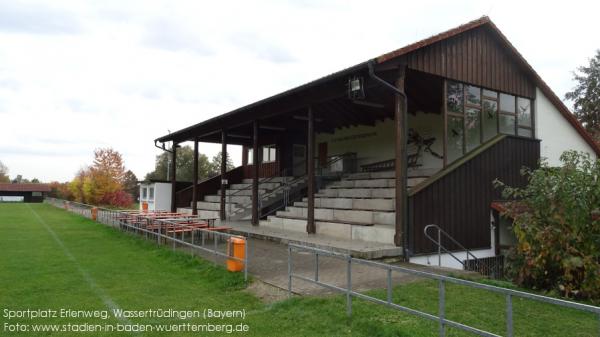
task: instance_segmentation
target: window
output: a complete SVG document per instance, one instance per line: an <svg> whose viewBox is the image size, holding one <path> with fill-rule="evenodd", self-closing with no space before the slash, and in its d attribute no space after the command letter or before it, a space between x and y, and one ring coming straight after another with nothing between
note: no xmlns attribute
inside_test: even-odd
<svg viewBox="0 0 600 337"><path fill-rule="evenodd" d="M277 153L275 145L269 145L263 147L263 155L262 162L264 163L275 162L276 160L276 153Z"/></svg>
<svg viewBox="0 0 600 337"><path fill-rule="evenodd" d="M32 192L32 196L35 197L40 197L42 196L42 192Z"/></svg>
<svg viewBox="0 0 600 337"><path fill-rule="evenodd" d="M515 100L515 96L507 94L501 93L500 96L500 108L499 131L501 133L515 135L516 133L515 117L516 117L515 111L516 105Z"/></svg>
<svg viewBox="0 0 600 337"><path fill-rule="evenodd" d="M522 136L530 138L534 137L534 122L530 99L516 96L457 82L446 80L446 109L447 119L446 165L491 139L499 133Z"/></svg>
<svg viewBox="0 0 600 337"><path fill-rule="evenodd" d="M513 115L509 115L500 113L499 118L499 132L501 133L514 135L516 130L515 127L515 116Z"/></svg>
<svg viewBox="0 0 600 337"><path fill-rule="evenodd" d="M457 113L462 114L464 106L463 102L464 100L463 84L449 81L447 83L447 111L450 113Z"/></svg>
<svg viewBox="0 0 600 337"><path fill-rule="evenodd" d="M142 199L145 200L147 199L147 189L148 188L144 187L142 189Z"/></svg>
<svg viewBox="0 0 600 337"><path fill-rule="evenodd" d="M479 107L481 103L481 89L478 87L467 85L465 86L466 90L465 89L466 94L467 104L470 105Z"/></svg>
<svg viewBox="0 0 600 337"><path fill-rule="evenodd" d="M468 107L465 111L465 120L466 142L466 150L467 152L472 150L481 144L481 122L480 115L481 109L474 108Z"/></svg>
<svg viewBox="0 0 600 337"><path fill-rule="evenodd" d="M515 96L502 93L500 95L500 111L503 113L515 114Z"/></svg>
<svg viewBox="0 0 600 337"><path fill-rule="evenodd" d="M154 200L154 187L149 187L149 191L148 195L150 200Z"/></svg>
<svg viewBox="0 0 600 337"><path fill-rule="evenodd" d="M498 106L497 101L486 97L483 101L482 126L483 136L483 142L490 140L492 138L498 134Z"/></svg>
<svg viewBox="0 0 600 337"><path fill-rule="evenodd" d="M533 137L533 127L531 107L531 100L524 98L519 97L517 100L517 126L518 124L517 133L518 135L526 137Z"/></svg>
<svg viewBox="0 0 600 337"><path fill-rule="evenodd" d="M277 159L277 154L276 145L268 145L262 147L262 158L259 156L259 162L266 163L275 162ZM248 165L252 165L254 161L253 154L253 149L251 148L249 149L248 150ZM261 151L259 151L259 155L261 154Z"/></svg>
<svg viewBox="0 0 600 337"><path fill-rule="evenodd" d="M463 118L453 117L455 116L449 116L448 121L448 128L447 132L448 136L447 149L448 164L459 158L463 155L463 144L464 134L463 136L464 125Z"/></svg>

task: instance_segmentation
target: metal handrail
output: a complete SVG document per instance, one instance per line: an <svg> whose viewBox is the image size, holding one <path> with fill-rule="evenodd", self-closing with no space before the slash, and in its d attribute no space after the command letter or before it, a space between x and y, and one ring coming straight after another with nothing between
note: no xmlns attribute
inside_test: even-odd
<svg viewBox="0 0 600 337"><path fill-rule="evenodd" d="M469 256L471 256L473 261L475 261L476 265L479 265L479 259L474 255L470 251L451 236L437 225L431 224L424 227L424 235L432 242L437 245L438 251L438 266L442 267L441 266L441 258L442 250L448 254L462 265L465 270L468 268ZM466 263L457 257L450 251L443 246L441 242L442 234L453 243L459 247L466 252ZM427 233L430 228L434 228L437 229L437 241Z"/></svg>
<svg viewBox="0 0 600 337"><path fill-rule="evenodd" d="M530 293L476 282L404 267L382 263L377 261L354 258L350 255L303 245L289 243L288 248L288 295L292 296L292 282L293 278L318 285L327 289L338 291L346 295L346 308L348 317L352 315L352 298L355 297L379 304L437 322L439 326L439 336L445 336L447 327L457 328L480 336L493 337L500 337L500 335L474 327L446 318L446 283L456 284L497 293L506 296L506 336L514 337L513 308L513 297L523 298L592 313L600 320L600 307ZM425 312L394 303L393 299L392 272L408 274L438 281L438 315ZM352 289L352 264L369 266L387 271L387 294L386 299L382 299L358 292ZM346 287L324 282L319 277L319 256L329 257L346 262ZM307 252L315 256L315 264L314 276L310 277L303 274L294 274L292 254L294 252Z"/></svg>
<svg viewBox="0 0 600 337"><path fill-rule="evenodd" d="M227 195L227 191L225 196L228 209L228 214L231 214L231 203L232 205L231 197L235 196L244 191L251 189L253 187L251 183L250 186L245 187L236 191L236 192ZM259 177L259 187L261 183L268 183L275 179L286 175L287 172L289 172L289 168L285 168L279 171L279 175L275 175L271 177L267 178L261 182ZM262 207L262 200L266 195L270 195L272 191L265 194L259 195L259 211ZM294 168L305 164L305 160L293 166L292 170ZM287 180L284 180L283 184L287 183ZM280 188L280 186L273 190ZM243 207L246 208L248 207Z"/></svg>
<svg viewBox="0 0 600 337"><path fill-rule="evenodd" d="M259 209L260 217L265 215L261 213L262 209L262 199L268 199L269 196L278 193L282 188L284 192L284 201L282 207L284 208L288 206L289 200L289 194L290 186L295 184L300 181L307 179L309 173L305 173L305 174L295 178L290 181L284 181L284 184L271 191L267 193L262 195L259 199ZM357 154L353 152L347 152L342 154L329 156L331 159L327 161L325 165L320 168L322 173L323 167L329 167L334 164L340 161L349 156ZM270 211L267 215L272 213L279 209L275 209Z"/></svg>
<svg viewBox="0 0 600 337"><path fill-rule="evenodd" d="M259 217L265 216L262 213L263 200L267 200L273 195L279 193L282 189L284 192L284 200L282 207L287 207L289 202L289 191L291 186L307 178L308 173L294 178L290 181L286 180L283 181L283 184L270 191L259 196L258 204L259 212ZM355 155L355 152L347 152L342 154L330 156L332 158L327 161L324 167L328 167L351 155ZM249 186L226 196L226 198L237 194L244 190L250 189L253 186ZM306 161L303 161L295 165L294 165L292 169L301 165L304 165ZM231 213L231 199L229 199L228 208L229 206L229 213ZM289 167L280 171L284 173L289 171ZM267 179L272 179L278 176L274 176ZM274 210L271 210L268 214L273 213ZM264 183L268 181L268 180L261 182ZM321 171L323 168L321 166ZM247 206L243 208L248 208Z"/></svg>

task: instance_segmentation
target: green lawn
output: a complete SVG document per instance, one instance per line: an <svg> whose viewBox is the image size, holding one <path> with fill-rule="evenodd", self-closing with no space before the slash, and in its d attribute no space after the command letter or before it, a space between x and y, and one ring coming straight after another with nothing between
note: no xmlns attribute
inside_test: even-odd
<svg viewBox="0 0 600 337"><path fill-rule="evenodd" d="M345 315L345 300L344 296L295 298L269 305L262 303L247 291L241 274L232 274L207 262L164 248L51 206L38 204L0 204L0 336L82 336L81 332L27 333L6 331L7 325L26 324L153 324L247 324L250 331L236 335L263 336L437 336L437 324L420 318L354 299L354 317L349 321ZM599 323L592 315L515 298L515 336L597 336ZM163 309L186 310L246 310L246 319L231 318L223 319L131 318L127 321L95 318L66 318L8 319L6 310L47 309L106 310L113 308L132 310ZM487 292L467 289L460 286L447 285L447 318L504 334L504 298ZM435 314L437 310L437 286L436 282L422 281L396 287L395 302ZM228 335L224 333L134 333L94 332L87 336L169 336ZM470 336L465 333L449 329L447 336ZM384 291L373 291L376 296L385 297Z"/></svg>

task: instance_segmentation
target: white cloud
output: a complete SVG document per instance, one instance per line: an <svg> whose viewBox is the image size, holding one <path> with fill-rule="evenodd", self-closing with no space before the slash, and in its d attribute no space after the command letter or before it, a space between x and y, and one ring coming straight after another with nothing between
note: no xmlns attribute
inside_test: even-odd
<svg viewBox="0 0 600 337"><path fill-rule="evenodd" d="M572 86L571 71L586 62L600 45L595 25L598 4L579 1L558 4L516 1L422 1L409 3L394 1L257 1L247 2L97 1L64 0L24 2L0 0L0 159L16 174L48 180L69 180L79 168L91 162L94 148L111 146L123 153L127 165L140 177L153 168L154 156L161 152L152 145L155 138L290 88L479 17L487 13L556 92L561 96ZM220 145L203 144L200 149L211 157L220 150ZM234 161L240 163L240 149L232 147Z"/></svg>

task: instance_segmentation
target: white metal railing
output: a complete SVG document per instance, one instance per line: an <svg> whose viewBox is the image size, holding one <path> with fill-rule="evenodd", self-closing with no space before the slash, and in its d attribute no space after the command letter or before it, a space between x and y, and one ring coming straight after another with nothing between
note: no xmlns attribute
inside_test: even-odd
<svg viewBox="0 0 600 337"><path fill-rule="evenodd" d="M439 225L431 224L424 227L424 235L437 246L438 260L438 266L442 266L441 260L442 252L443 251L460 263L466 271L469 264L470 259L471 260L475 261L476 267L479 262L478 258L466 248L446 232L439 227ZM466 252L466 262L464 262L455 255L442 244L442 236L448 239L458 247ZM428 232L431 228L437 230L437 240L430 236Z"/></svg>
<svg viewBox="0 0 600 337"><path fill-rule="evenodd" d="M318 285L328 289L344 293L346 297L347 315L352 316L352 298L355 297L434 321L439 323L439 336L445 336L447 327L452 327L481 336L492 337L500 337L500 335L451 320L447 319L445 315L445 291L446 283L456 284L477 289L481 289L506 296L506 336L514 337L513 312L512 298L516 297L528 299L583 311L593 313L597 316L600 323L600 307L509 289L484 284L408 268L374 261L354 258L349 255L325 250L317 248L289 243L288 248L288 292L291 297L294 278ZM392 276L393 272L408 274L438 281L438 314L434 315L398 304L393 302ZM384 300L352 290L352 267L354 263L388 271L386 283L387 298ZM319 256L325 256L347 262L346 273L346 286L342 287L334 284L323 282L319 277ZM294 273L292 252L305 252L315 255L314 278Z"/></svg>

